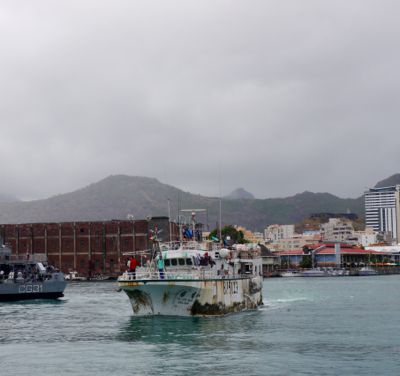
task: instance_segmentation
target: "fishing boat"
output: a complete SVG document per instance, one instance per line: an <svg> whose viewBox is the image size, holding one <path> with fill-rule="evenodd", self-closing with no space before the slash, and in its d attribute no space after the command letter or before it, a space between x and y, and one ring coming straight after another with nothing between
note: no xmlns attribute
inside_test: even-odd
<svg viewBox="0 0 400 376"><path fill-rule="evenodd" d="M14 301L30 299L56 299L64 296L64 291L66 284L63 273L48 264L44 254L24 255L12 255L11 248L3 244L0 248L0 301Z"/></svg>
<svg viewBox="0 0 400 376"><path fill-rule="evenodd" d="M151 259L139 266L133 271L128 271L118 278L118 287L128 295L135 316L158 315L185 316L217 316L249 310L253 310L262 305L262 266L261 253L258 247L251 248L241 245L234 246L230 249L214 247L212 243L184 242L171 242L159 245L159 250L153 253Z"/></svg>

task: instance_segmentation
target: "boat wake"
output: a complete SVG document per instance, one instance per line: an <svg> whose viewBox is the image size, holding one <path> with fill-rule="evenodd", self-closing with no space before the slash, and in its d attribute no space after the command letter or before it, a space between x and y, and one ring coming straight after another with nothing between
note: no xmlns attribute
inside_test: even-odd
<svg viewBox="0 0 400 376"><path fill-rule="evenodd" d="M263 306L259 308L262 310L279 309L290 307L299 302L302 302L311 301L311 299L302 297L298 297L296 298L276 299L271 300L267 299L266 298L263 302Z"/></svg>

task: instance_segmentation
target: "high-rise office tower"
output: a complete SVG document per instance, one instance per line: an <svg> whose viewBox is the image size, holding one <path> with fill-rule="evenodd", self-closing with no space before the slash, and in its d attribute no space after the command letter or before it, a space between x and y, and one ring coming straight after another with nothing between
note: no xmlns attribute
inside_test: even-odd
<svg viewBox="0 0 400 376"><path fill-rule="evenodd" d="M390 233L394 241L398 244L400 233L400 185L369 189L365 194L365 219L366 227L372 228L376 231L382 231L380 232Z"/></svg>

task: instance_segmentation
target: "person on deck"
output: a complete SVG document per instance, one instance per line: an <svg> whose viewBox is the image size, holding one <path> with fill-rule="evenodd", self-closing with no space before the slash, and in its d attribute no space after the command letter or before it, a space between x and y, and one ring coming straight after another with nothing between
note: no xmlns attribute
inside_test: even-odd
<svg viewBox="0 0 400 376"><path fill-rule="evenodd" d="M133 256L130 260L129 265L129 272L133 274L133 279L136 279L136 273L137 261Z"/></svg>
<svg viewBox="0 0 400 376"><path fill-rule="evenodd" d="M164 279L164 261L162 257L162 254L160 254L157 261L157 267L159 271L159 273L160 279Z"/></svg>

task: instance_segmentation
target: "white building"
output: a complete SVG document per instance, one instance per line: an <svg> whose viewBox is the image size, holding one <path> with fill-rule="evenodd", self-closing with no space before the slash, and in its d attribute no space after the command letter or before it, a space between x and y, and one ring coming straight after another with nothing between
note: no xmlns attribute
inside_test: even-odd
<svg viewBox="0 0 400 376"><path fill-rule="evenodd" d="M337 218L330 218L328 223L321 224L321 231L322 239L325 241L340 242L344 242L348 241L352 238L354 238L354 229L351 221L345 219Z"/></svg>
<svg viewBox="0 0 400 376"><path fill-rule="evenodd" d="M379 242L379 233L374 231L372 228L367 227L364 231L356 231L355 230L354 235L357 240L357 244L359 244L365 247L367 247L373 244L375 244Z"/></svg>
<svg viewBox="0 0 400 376"><path fill-rule="evenodd" d="M400 227L400 185L394 186L368 189L370 190L365 193L365 217L366 227L371 227L377 232L382 231L380 232L390 233L395 242L399 243Z"/></svg>
<svg viewBox="0 0 400 376"><path fill-rule="evenodd" d="M282 251L297 250L301 249L305 246L313 246L320 241L320 234L294 234L292 237L288 238L279 239L279 240L267 246L274 251Z"/></svg>
<svg viewBox="0 0 400 376"><path fill-rule="evenodd" d="M265 240L274 243L278 242L280 239L284 239L291 238L294 236L295 232L295 226L291 224L289 225L280 225L274 224L276 225L271 225L267 227L268 228L264 230L265 236Z"/></svg>

